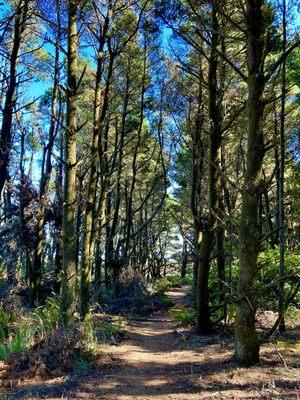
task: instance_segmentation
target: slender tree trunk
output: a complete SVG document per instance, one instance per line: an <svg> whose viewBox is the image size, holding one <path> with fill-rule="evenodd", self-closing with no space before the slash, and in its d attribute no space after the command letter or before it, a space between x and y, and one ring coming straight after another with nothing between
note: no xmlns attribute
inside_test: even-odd
<svg viewBox="0 0 300 400"><path fill-rule="evenodd" d="M204 115L203 114L203 91L201 78L199 78L198 85L198 103L197 112L195 120L195 128L192 132L192 172L191 195L191 208L193 216L194 228L194 244L193 249L194 253L193 268L193 280L195 292L196 294L197 286L199 259L202 238L201 225L202 206L201 206L200 202L202 190L202 182L204 159L204 149L202 137L202 131ZM202 56L200 56L199 69L199 76L202 76ZM196 297L194 300L196 305L197 300Z"/></svg>
<svg viewBox="0 0 300 400"><path fill-rule="evenodd" d="M223 317L226 321L225 289L225 280L226 282L225 265L226 260L224 248L226 221L224 224L225 214L225 202L227 199L230 204L230 200L226 196L227 190L225 178L226 174L225 175L224 149L220 143L220 150L221 154L220 167L221 171L219 185L217 188L218 194L218 211L217 215L218 217L216 231L216 249L217 259L218 281L218 300L220 304L224 304L223 311ZM220 115L224 116L222 112L223 111L222 107L225 91L226 93L226 61L221 60L219 77L220 83L219 99L218 100ZM221 50L223 55L226 55L225 37L222 34L221 41ZM223 22L221 29L225 32L225 27ZM221 142L222 138L220 138Z"/></svg>
<svg viewBox="0 0 300 400"><path fill-rule="evenodd" d="M209 334L212 329L209 306L209 293L208 286L209 280L210 260L213 247L215 230L216 230L216 215L219 215L219 204L221 192L221 176L220 172L221 158L221 148L222 134L220 126L221 119L220 104L218 100L217 75L218 62L217 49L219 38L219 24L216 7L213 4L211 17L212 25L212 34L210 53L208 84L209 108L210 127L209 150L209 174L208 203L209 211L208 222L204 228L203 233L200 252L198 272L198 282L197 297L198 313L197 330L199 334Z"/></svg>
<svg viewBox="0 0 300 400"><path fill-rule="evenodd" d="M114 194L114 198L115 200L113 214L111 205L112 199L112 193L110 190L107 195L106 216L107 220L105 258L105 263L107 271L111 271L112 283L112 288L114 296L117 297L119 292L119 280L121 264L119 261L117 252L115 251L114 240L116 233L119 218L119 214L121 199L121 183L123 164L124 149L123 149L126 132L126 120L129 101L129 95L130 79L127 74L123 108L122 115L122 124L118 146L118 159L116 183L116 190Z"/></svg>
<svg viewBox="0 0 300 400"><path fill-rule="evenodd" d="M52 168L52 164L51 160L52 156L52 151L54 144L56 129L56 121L57 109L56 111L57 104L59 85L59 50L57 45L55 51L54 80L52 93L51 114L50 126L49 130L48 143L45 149L46 156L44 157L45 163L45 168L43 164L40 186L39 201L40 202L39 217L37 227L37 244L34 253L33 266L32 299L32 303L39 304L40 289L42 270L42 264L43 244L44 236L45 214L45 197L50 179ZM57 36L57 43L59 43L60 37L60 31ZM58 8L56 12L60 12Z"/></svg>
<svg viewBox="0 0 300 400"><path fill-rule="evenodd" d="M101 298L101 288L102 284L101 280L102 276L101 265L102 261L101 256L101 227L100 227L97 238L95 242L95 254L94 275L94 281L96 290L96 294L98 299L99 302Z"/></svg>
<svg viewBox="0 0 300 400"><path fill-rule="evenodd" d="M55 183L56 201L54 210L55 212L55 250L54 269L55 285L54 287L55 293L60 294L61 284L62 260L62 216L63 200L62 196L63 176L63 168L62 164L63 156L63 132L60 132L59 144L60 150L60 160L57 166L57 171Z"/></svg>
<svg viewBox="0 0 300 400"><path fill-rule="evenodd" d="M26 131L22 130L21 136L20 157L19 167L20 173L20 178L19 201L19 224L20 236L23 249L25 256L25 263L26 277L29 282L30 291L32 292L33 273L32 268L32 260L28 243L28 234L26 224L25 213L25 209L28 203L25 195L26 191L26 186L28 182L28 177L26 178L24 166L25 144L25 139ZM30 306L35 306L32 302Z"/></svg>
<svg viewBox="0 0 300 400"><path fill-rule="evenodd" d="M95 87L94 112L94 121L92 147L90 172L89 173L89 180L87 194L87 198L85 210L84 230L81 271L80 302L80 315L83 320L89 311L90 290L92 266L92 262L94 254L93 237L93 231L95 223L95 209L97 186L99 175L98 167L99 163L98 154L99 156L99 143L107 108L108 96L108 92L110 84L110 75L107 80L104 99L101 98L102 87L101 89L101 80L103 69L103 51L106 40L106 36L109 24L109 19L110 7L109 5L105 20L102 35L98 38L99 42L97 61L97 67Z"/></svg>
<svg viewBox="0 0 300 400"><path fill-rule="evenodd" d="M182 257L181 274L181 278L185 278L186 277L187 263L188 262L187 255L188 257L187 248L187 243L186 239L184 239L182 253Z"/></svg>
<svg viewBox="0 0 300 400"><path fill-rule="evenodd" d="M2 194L7 176L7 170L9 163L11 144L11 134L16 92L17 84L17 72L18 58L26 23L28 16L29 0L20 0L15 11L14 27L13 32L13 41L10 62L8 82L5 98L0 136L0 205L2 200Z"/></svg>
<svg viewBox="0 0 300 400"><path fill-rule="evenodd" d="M259 343L255 329L255 317L257 305L256 287L257 273L257 260L259 249L259 226L258 215L259 201L262 189L262 169L264 154L263 118L264 108L263 95L265 83L263 70L264 54L264 37L263 0L247 0L247 52L248 74L248 129L247 152L247 164L242 195L242 207L240 225L240 268L238 282L238 301L236 307L235 336L235 353L238 361L242 364L248 366L255 364L259 361Z"/></svg>
<svg viewBox="0 0 300 400"><path fill-rule="evenodd" d="M224 247L225 231L224 226L219 220L219 224L216 230L216 247L217 259L218 281L218 292L219 302L220 304L224 303L225 300L224 283L226 279L225 276L225 260ZM220 205L220 210L224 211L223 205L221 200ZM225 307L224 310L225 312Z"/></svg>
<svg viewBox="0 0 300 400"><path fill-rule="evenodd" d="M286 62L284 58L282 65L282 69L281 100L280 125L280 168L279 191L279 228L280 226L279 235L280 262L279 273L281 278L283 278L285 273L285 215L284 204L285 196L284 183L285 161L285 108L286 86ZM283 51L286 52L286 0L283 0L282 21L283 19ZM279 294L279 314L282 311L285 299L284 288L284 280L281 279ZM281 334L285 333L285 321L283 316L279 325L279 331Z"/></svg>
<svg viewBox="0 0 300 400"><path fill-rule="evenodd" d="M77 11L77 0L69 0L68 7L68 45L67 68L67 115L65 137L65 151L64 158L65 162L64 169L64 192L63 215L62 228L63 226L63 261L62 284L61 294L62 298L61 303L61 323L66 326L70 325L73 319L76 303L76 246L75 223L76 195L76 144L77 122L77 57L78 50L77 49L78 43L76 15Z"/></svg>
<svg viewBox="0 0 300 400"><path fill-rule="evenodd" d="M274 228L272 219L272 215L270 205L269 195L268 193L268 189L265 185L264 190L264 192L263 192L265 208L266 217L268 225L270 237L270 243L272 248L275 249L276 239L274 232Z"/></svg>

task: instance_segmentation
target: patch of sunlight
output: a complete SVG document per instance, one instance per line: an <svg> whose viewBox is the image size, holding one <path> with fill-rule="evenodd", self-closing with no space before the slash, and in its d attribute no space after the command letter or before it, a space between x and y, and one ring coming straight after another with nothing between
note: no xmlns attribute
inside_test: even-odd
<svg viewBox="0 0 300 400"><path fill-rule="evenodd" d="M170 381L166 378L159 378L155 379L155 381L149 381L147 382L147 386L156 387L162 385L168 384L169 382Z"/></svg>
<svg viewBox="0 0 300 400"><path fill-rule="evenodd" d="M277 342L279 350L288 350L296 352L300 352L300 339L298 338L285 338L287 339L279 340Z"/></svg>
<svg viewBox="0 0 300 400"><path fill-rule="evenodd" d="M113 381L110 381L106 382L101 382L101 390L106 390L115 389L118 385L118 383ZM96 389L95 388L95 386L93 385L85 385L86 388L90 390Z"/></svg>

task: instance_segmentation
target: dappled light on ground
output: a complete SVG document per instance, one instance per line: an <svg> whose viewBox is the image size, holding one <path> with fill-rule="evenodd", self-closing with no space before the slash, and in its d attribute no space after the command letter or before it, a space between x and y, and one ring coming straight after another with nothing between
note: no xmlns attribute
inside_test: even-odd
<svg viewBox="0 0 300 400"><path fill-rule="evenodd" d="M287 350L283 352L288 368L284 367L274 348L266 345L262 350L262 363L250 369L239 368L232 359L233 353L232 339L218 334L207 337L197 337L190 328L178 329L166 313L158 313L144 321L132 321L130 328L130 339L117 346L107 346L104 351L109 353L112 361L106 365L84 373L38 383L36 385L27 383L14 392L10 392L14 399L36 399L45 398L58 399L62 398L69 399L125 400L170 399L190 400L211 399L271 399L275 398L296 399L298 394L300 375L296 368L297 364L296 352ZM188 285L167 293L175 302L185 305Z"/></svg>

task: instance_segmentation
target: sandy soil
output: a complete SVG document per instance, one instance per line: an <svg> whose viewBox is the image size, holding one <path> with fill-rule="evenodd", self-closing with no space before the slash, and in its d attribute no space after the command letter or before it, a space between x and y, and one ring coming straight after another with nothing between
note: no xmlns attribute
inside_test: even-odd
<svg viewBox="0 0 300 400"><path fill-rule="evenodd" d="M267 345L262 348L260 365L250 369L240 368L232 361L233 349L232 339L216 334L209 337L198 337L188 329L177 329L173 320L165 313L157 313L145 321L132 321L129 327L130 339L117 346L110 346L104 349L113 360L106 365L84 373L55 379L36 384L31 382L25 383L16 390L8 390L2 394L3 399L71 399L126 400L158 400L247 399L300 399L300 388L299 351L288 347L280 352L287 365L286 368L274 345ZM189 287L186 286L170 291L167 295L177 303L186 304L186 292Z"/></svg>

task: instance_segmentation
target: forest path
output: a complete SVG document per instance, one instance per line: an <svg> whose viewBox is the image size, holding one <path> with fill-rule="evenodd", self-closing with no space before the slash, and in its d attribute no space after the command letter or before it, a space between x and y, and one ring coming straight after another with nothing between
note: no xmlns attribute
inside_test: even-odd
<svg viewBox="0 0 300 400"><path fill-rule="evenodd" d="M4 399L28 399L33 400L44 399L131 400L181 400L248 399L298 399L300 375L300 371L294 367L284 368L273 348L266 347L262 363L250 369L240 368L232 361L233 349L232 339L217 334L207 337L200 337L192 333L190 329L177 329L175 321L165 312L158 312L144 320L131 321L129 325L130 338L116 346L106 346L104 351L112 360L87 373L71 376L66 379L57 378L35 385L25 385L11 396ZM186 285L172 290L166 294L177 304L188 305L187 292L190 286ZM288 360L289 365L297 363L297 354L292 354Z"/></svg>
<svg viewBox="0 0 300 400"><path fill-rule="evenodd" d="M175 321L165 312L158 312L144 320L131 321L129 328L130 339L118 346L108 349L115 367L113 375L104 374L104 381L96 386L100 396L94 398L109 399L139 399L143 400L154 399L171 399L181 398L188 384L186 376L192 374L192 365L190 361L191 355L189 350L183 353L182 338L176 331ZM165 294L176 304L188 305L187 292L190 286L185 285L178 288L174 288ZM177 392L181 396L174 396Z"/></svg>

